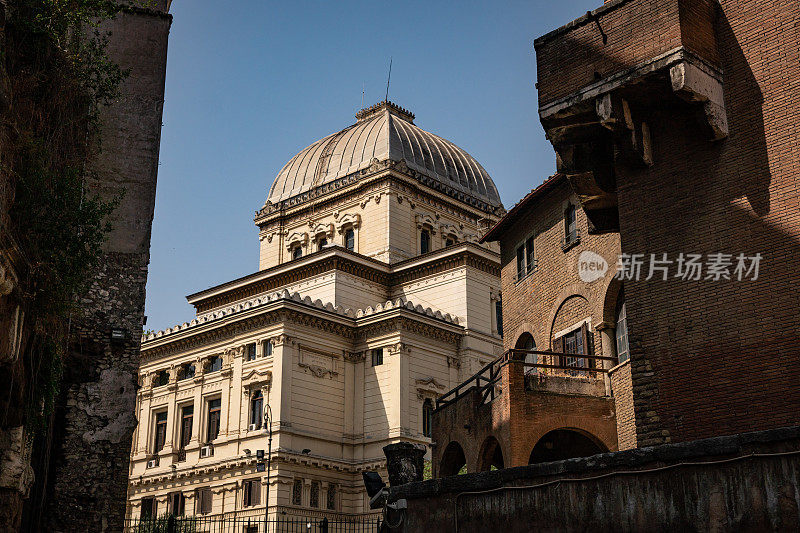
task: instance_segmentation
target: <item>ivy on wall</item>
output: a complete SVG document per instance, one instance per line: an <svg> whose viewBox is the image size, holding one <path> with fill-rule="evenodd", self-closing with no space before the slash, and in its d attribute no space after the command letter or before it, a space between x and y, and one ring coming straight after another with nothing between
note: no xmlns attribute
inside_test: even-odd
<svg viewBox="0 0 800 533"><path fill-rule="evenodd" d="M80 310L79 294L86 288L102 256L102 245L111 229L110 216L119 201L88 194L85 184L90 175L91 163L100 149L99 111L118 97L120 84L127 75L106 54L108 35L102 31L102 22L118 15L124 7L113 0L8 0L1 61L9 79L11 105L2 118L4 134L0 138L3 178L13 183L15 193L9 217L12 232L31 265L24 283L27 332L20 360L22 364L14 368L2 426L9 422L9 412L18 411L14 418L23 418L30 438L45 431L59 391L71 317Z"/></svg>

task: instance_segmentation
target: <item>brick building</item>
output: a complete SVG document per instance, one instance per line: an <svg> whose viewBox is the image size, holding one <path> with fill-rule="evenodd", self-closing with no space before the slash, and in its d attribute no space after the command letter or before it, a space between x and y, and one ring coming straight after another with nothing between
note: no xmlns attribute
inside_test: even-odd
<svg viewBox="0 0 800 533"><path fill-rule="evenodd" d="M565 174L586 213L591 233L619 235L622 254L652 254L672 261L666 281L659 275L625 282L625 296L630 345L634 423L633 431L640 446L798 424L800 395L794 379L800 369L800 334L796 326L800 297L796 287L800 276L800 182L798 178L800 55L797 45L800 4L794 2L713 0L615 0L536 40L540 119L557 154L559 171ZM704 268L699 279L685 279L678 272L680 254L701 253ZM739 253L746 259L761 256L757 278L752 270L742 279L737 269ZM711 269L715 254L729 268L718 280Z"/></svg>
<svg viewBox="0 0 800 533"><path fill-rule="evenodd" d="M501 294L496 305L501 305L505 355L439 400L433 426L435 448L433 459L434 474L443 476L455 474L465 464L469 473L618 449L615 401L611 394L613 382L627 369L626 351L623 347L619 366L615 331L618 315L624 308L622 284L615 279L615 262L619 252L619 237L613 234L597 235L588 233L588 220L564 175L556 174L525 196L483 237L484 242L498 241L501 248ZM585 280L579 276L578 264L591 252L606 269ZM564 352L599 358L558 356ZM496 388L492 395L492 379Z"/></svg>

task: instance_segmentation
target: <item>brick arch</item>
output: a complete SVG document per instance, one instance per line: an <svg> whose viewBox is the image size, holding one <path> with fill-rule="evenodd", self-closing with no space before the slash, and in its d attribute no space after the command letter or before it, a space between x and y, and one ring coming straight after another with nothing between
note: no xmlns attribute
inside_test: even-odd
<svg viewBox="0 0 800 533"><path fill-rule="evenodd" d="M513 340L513 343L508 347L516 347L517 342L520 338L520 337L526 333L530 334L533 338L537 349L544 349L540 346L547 346L547 344L539 335L541 334L536 329L534 325L528 322L522 322L516 329L512 337L509 338Z"/></svg>
<svg viewBox="0 0 800 533"><path fill-rule="evenodd" d="M609 452L609 447L604 444L601 439L589 432L579 428L569 427L562 427L544 433L532 448L529 457L529 464L541 462L546 462L577 457L583 457Z"/></svg>
<svg viewBox="0 0 800 533"><path fill-rule="evenodd" d="M588 437L606 451L618 451L617 430L612 407L611 412L601 412L589 417L584 416L574 411L562 412L557 415L549 416L539 421L528 433L517 449L517 461L527 461L536 444L548 433L561 429L566 429L578 432ZM520 462L518 464L528 464Z"/></svg>
<svg viewBox="0 0 800 533"><path fill-rule="evenodd" d="M438 471L439 477L445 477L455 475L457 475L461 468L467 464L466 455L464 449L459 442L452 440L447 446L442 454Z"/></svg>
<svg viewBox="0 0 800 533"><path fill-rule="evenodd" d="M611 326L615 326L616 316L616 308L619 296L623 287L623 282L614 276L605 282L602 294L603 298L601 303L602 307L597 314L602 317L602 322Z"/></svg>
<svg viewBox="0 0 800 533"><path fill-rule="evenodd" d="M551 341L553 330L553 325L558 312L566 301L572 297L580 297L584 298L591 308L591 296L585 284L581 283L575 283L564 288L555 299L555 303L552 307L545 325L547 329L544 337L545 343L541 345L537 344L542 349L551 349ZM597 317L591 316L593 324Z"/></svg>
<svg viewBox="0 0 800 533"><path fill-rule="evenodd" d="M490 471L492 466L500 469L505 467L505 456L503 453L502 447L498 439L491 435L484 440L479 453L477 468L477 472Z"/></svg>

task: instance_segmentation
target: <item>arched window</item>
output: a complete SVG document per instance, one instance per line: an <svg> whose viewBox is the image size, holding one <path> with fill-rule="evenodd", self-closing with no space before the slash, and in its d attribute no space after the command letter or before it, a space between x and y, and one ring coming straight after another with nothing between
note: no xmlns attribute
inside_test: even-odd
<svg viewBox="0 0 800 533"><path fill-rule="evenodd" d="M345 248L353 252L355 248L355 234L353 228L348 228L344 234L344 240Z"/></svg>
<svg viewBox="0 0 800 533"><path fill-rule="evenodd" d="M302 246L298 244L299 245L295 245L292 249L291 255L293 260L301 258L303 254L302 250Z"/></svg>
<svg viewBox="0 0 800 533"><path fill-rule="evenodd" d="M323 238L318 239L317 244L317 250L319 251L326 247L328 243L327 239L323 237Z"/></svg>
<svg viewBox="0 0 800 533"><path fill-rule="evenodd" d="M427 399L423 402L422 413L422 432L425 437L431 437L432 433L432 416L434 408L433 403L431 399Z"/></svg>
<svg viewBox="0 0 800 533"><path fill-rule="evenodd" d="M630 356L629 349L628 332L624 296L621 290L620 292L616 312L616 328L615 332L616 344L616 349L619 363L622 363L628 360Z"/></svg>
<svg viewBox="0 0 800 533"><path fill-rule="evenodd" d="M250 404L250 424L255 425L255 429L261 429L261 424L263 412L263 397L262 392L259 390L253 393Z"/></svg>
<svg viewBox="0 0 800 533"><path fill-rule="evenodd" d="M430 233L428 229L422 229L420 233L420 254L424 254L429 252L431 248L430 245Z"/></svg>
<svg viewBox="0 0 800 533"><path fill-rule="evenodd" d="M525 350L536 350L535 342L531 334L526 332L520 336L516 344L516 349ZM538 354L525 353L524 358L524 362L530 364L534 364L538 363ZM538 372L537 367L525 366L524 371L526 375L530 374L534 374Z"/></svg>

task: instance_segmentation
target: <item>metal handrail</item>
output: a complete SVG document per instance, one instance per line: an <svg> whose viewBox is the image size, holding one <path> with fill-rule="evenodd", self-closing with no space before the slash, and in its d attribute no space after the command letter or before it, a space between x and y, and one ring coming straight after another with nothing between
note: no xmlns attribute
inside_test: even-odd
<svg viewBox="0 0 800 533"><path fill-rule="evenodd" d="M522 354L542 355L552 357L558 357L559 362L564 358L586 359L596 361L607 361L616 362L617 358L604 356L558 352L547 350L531 350L514 348L506 351L499 357L486 365L480 370L469 378L445 393L436 400L436 410L441 409L459 400L476 389L482 393L482 402L495 397L495 384L502 380L501 369L511 363L523 365L528 368L534 367L539 368L568 371L572 372L577 371L591 373L607 373L608 369L596 367L589 367L535 363L528 363L523 360L515 359L511 356Z"/></svg>

